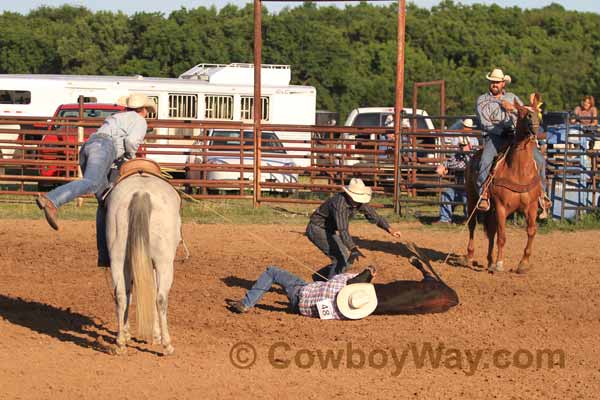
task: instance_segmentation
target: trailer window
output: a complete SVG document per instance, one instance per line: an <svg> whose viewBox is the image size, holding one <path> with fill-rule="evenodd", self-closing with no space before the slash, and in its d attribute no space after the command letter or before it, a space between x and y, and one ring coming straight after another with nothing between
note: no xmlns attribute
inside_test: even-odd
<svg viewBox="0 0 600 400"><path fill-rule="evenodd" d="M158 100L159 100L158 96L146 96L150 99L153 100L156 106L156 112L148 112L147 116L145 117L148 119L157 119L158 117Z"/></svg>
<svg viewBox="0 0 600 400"><path fill-rule="evenodd" d="M209 95L205 95L205 118L210 119L233 120L233 96Z"/></svg>
<svg viewBox="0 0 600 400"><path fill-rule="evenodd" d="M0 90L0 104L31 104L31 91L15 90Z"/></svg>
<svg viewBox="0 0 600 400"><path fill-rule="evenodd" d="M254 104L254 96L241 96L241 120L253 120ZM268 121L270 109L269 104L269 97L261 97L261 105L262 121Z"/></svg>
<svg viewBox="0 0 600 400"><path fill-rule="evenodd" d="M169 118L188 118L197 119L197 95L169 93ZM157 100L155 97L155 101Z"/></svg>

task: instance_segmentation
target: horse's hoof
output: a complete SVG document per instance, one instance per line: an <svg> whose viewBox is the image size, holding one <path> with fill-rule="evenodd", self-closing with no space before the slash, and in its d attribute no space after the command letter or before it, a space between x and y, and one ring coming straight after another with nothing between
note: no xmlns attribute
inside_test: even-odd
<svg viewBox="0 0 600 400"><path fill-rule="evenodd" d="M126 341L130 341L132 338L132 336L130 332L126 332L124 335Z"/></svg>
<svg viewBox="0 0 600 400"><path fill-rule="evenodd" d="M494 263L488 265L488 272L491 273L500 272L504 272L503 262L501 260L500 262Z"/></svg>
<svg viewBox="0 0 600 400"><path fill-rule="evenodd" d="M155 336L152 341L152 345L159 345L163 342L162 341L161 337L156 338Z"/></svg>
<svg viewBox="0 0 600 400"><path fill-rule="evenodd" d="M498 272L504 272L503 261L498 261L495 266L495 271Z"/></svg>
<svg viewBox="0 0 600 400"><path fill-rule="evenodd" d="M468 267L470 263L470 261L467 256L459 256L456 260L457 265L460 266L464 267Z"/></svg>
<svg viewBox="0 0 600 400"><path fill-rule="evenodd" d="M172 355L174 352L174 348L173 346L169 344L170 345L165 346L163 351L163 355L165 356Z"/></svg>
<svg viewBox="0 0 600 400"><path fill-rule="evenodd" d="M119 356L126 355L127 351L127 350L126 346L120 346L118 345L114 347L114 354Z"/></svg>
<svg viewBox="0 0 600 400"><path fill-rule="evenodd" d="M517 274L525 274L529 272L532 268L532 265L528 263L521 262L518 267L516 271Z"/></svg>

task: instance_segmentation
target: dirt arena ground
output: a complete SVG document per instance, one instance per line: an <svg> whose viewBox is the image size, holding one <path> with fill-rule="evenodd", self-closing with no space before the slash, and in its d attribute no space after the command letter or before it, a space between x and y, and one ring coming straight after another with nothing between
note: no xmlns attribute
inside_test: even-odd
<svg viewBox="0 0 600 400"><path fill-rule="evenodd" d="M113 304L105 272L95 267L94 223L65 221L59 234L50 230L42 220L0 220L0 399L93 399L318 398L531 399L594 399L600 392L600 261L598 231L559 232L538 236L534 249L535 270L525 277L507 273L496 275L434 262L434 267L457 292L462 303L445 314L402 316L372 316L362 321L321 321L287 313L282 292L269 292L262 305L246 315L233 315L225 309L224 299L241 297L246 287L270 264L282 265L307 279L311 273L247 233L257 234L304 264L322 266L326 259L307 242L301 225L185 225L183 231L193 258L176 264L175 282L170 299L170 326L176 351L172 357L157 356L158 347L133 341L125 357L108 354L107 345L113 342L116 328ZM351 229L370 260L379 266L379 282L421 278L409 263L405 246L387 242L390 237L370 224L354 224ZM444 251L464 248L465 231L424 228L417 224L400 225L407 240L412 240L434 260L444 259ZM515 267L524 244L525 231L510 230L507 263ZM483 263L483 237L479 231L478 258ZM548 363L543 350L556 351ZM243 348L241 341L255 349Z"/></svg>

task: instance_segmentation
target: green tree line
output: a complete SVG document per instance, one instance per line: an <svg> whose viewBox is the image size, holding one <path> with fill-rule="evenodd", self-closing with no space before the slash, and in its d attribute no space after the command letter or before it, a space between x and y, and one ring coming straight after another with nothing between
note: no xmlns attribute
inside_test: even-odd
<svg viewBox="0 0 600 400"><path fill-rule="evenodd" d="M570 110L587 94L600 95L600 14L569 11L555 4L540 9L502 8L496 5L464 5L447 0L429 10L410 3L407 7L405 65L405 106L412 103L412 86L414 82L444 79L446 83L446 108L449 115L473 114L476 97L486 90L485 74L495 67L500 67L514 79L509 89L523 98L532 91L542 92L549 110ZM253 6L240 7L229 5L219 10L214 7L182 8L167 15L142 12L129 16L120 12L93 12L83 7L41 7L24 15L8 12L0 14L0 73L133 75L175 77L197 63L253 62ZM263 62L292 65L292 83L316 86L318 108L339 111L343 117L353 108L360 106L385 106L394 104L397 24L397 3L384 6L362 3L339 7L318 7L313 3L307 2L274 14L263 8ZM439 92L437 88L425 88L418 98L419 105L436 115L439 108Z"/></svg>

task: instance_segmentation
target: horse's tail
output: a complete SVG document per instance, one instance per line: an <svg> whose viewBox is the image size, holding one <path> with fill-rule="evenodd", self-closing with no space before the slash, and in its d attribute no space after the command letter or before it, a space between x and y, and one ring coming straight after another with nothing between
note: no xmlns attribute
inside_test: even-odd
<svg viewBox="0 0 600 400"><path fill-rule="evenodd" d="M132 275L136 294L137 314L137 334L144 339L150 339L152 335L156 308L156 293L152 261L149 253L150 219L152 208L149 194L136 192L133 196L128 209L129 217L126 258L126 263Z"/></svg>

